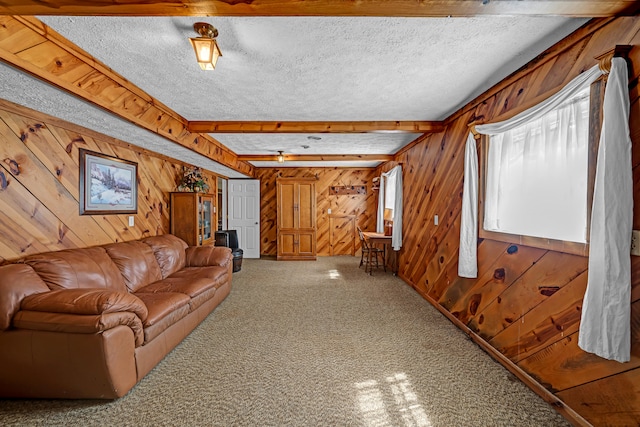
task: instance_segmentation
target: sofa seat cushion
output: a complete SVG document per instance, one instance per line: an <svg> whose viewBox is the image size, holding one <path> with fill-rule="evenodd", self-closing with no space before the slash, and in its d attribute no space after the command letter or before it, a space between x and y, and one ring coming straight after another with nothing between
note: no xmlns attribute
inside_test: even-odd
<svg viewBox="0 0 640 427"><path fill-rule="evenodd" d="M72 249L27 256L23 261L31 266L51 290L82 288L98 288L119 291L127 291L124 280L120 272L103 247L88 247L90 248Z"/></svg>
<svg viewBox="0 0 640 427"><path fill-rule="evenodd" d="M135 295L143 301L147 307L148 311L148 315L143 324L144 328L145 344L151 341L169 327L187 315L190 311L190 297L186 294L175 292L154 293L136 292Z"/></svg>
<svg viewBox="0 0 640 427"><path fill-rule="evenodd" d="M192 298L189 303L191 312L195 311L198 308L206 302L213 298L217 291L217 287L212 287Z"/></svg>
<svg viewBox="0 0 640 427"><path fill-rule="evenodd" d="M169 277L169 278L153 283L140 289L139 292L144 293L160 293L173 292L185 294L192 298L210 289L215 289L215 282L207 277L192 278L185 278Z"/></svg>
<svg viewBox="0 0 640 427"><path fill-rule="evenodd" d="M175 273L170 276L171 279L178 279L188 281L193 281L201 279L207 279L213 282L213 285L217 288L229 280L228 275L230 270L226 267L218 266L208 266L204 267L187 267Z"/></svg>
<svg viewBox="0 0 640 427"><path fill-rule="evenodd" d="M103 246L108 254L120 271L125 281L126 286L132 293L147 285L161 279L162 275L161 271L153 252L150 246L140 241L131 241L115 243Z"/></svg>

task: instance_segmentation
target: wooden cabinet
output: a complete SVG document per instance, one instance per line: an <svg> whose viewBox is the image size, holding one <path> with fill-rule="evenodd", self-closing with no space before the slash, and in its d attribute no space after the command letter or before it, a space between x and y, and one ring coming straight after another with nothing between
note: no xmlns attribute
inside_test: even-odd
<svg viewBox="0 0 640 427"><path fill-rule="evenodd" d="M175 192L171 194L170 220L171 222L171 233L184 240L189 246L197 246L214 244L214 223L215 219L214 210L214 196L209 194L185 192Z"/></svg>
<svg viewBox="0 0 640 427"><path fill-rule="evenodd" d="M316 208L315 179L285 178L278 178L277 183L277 260L316 260Z"/></svg>

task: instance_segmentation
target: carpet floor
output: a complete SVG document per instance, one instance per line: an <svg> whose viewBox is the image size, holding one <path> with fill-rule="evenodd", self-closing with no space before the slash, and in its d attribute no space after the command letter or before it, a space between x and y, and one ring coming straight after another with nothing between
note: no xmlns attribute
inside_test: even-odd
<svg viewBox="0 0 640 427"><path fill-rule="evenodd" d="M359 257L323 257L316 261L284 262L244 259L241 272L234 273L232 293L216 310L127 395L117 401L79 400L0 400L0 424L8 426L403 426L569 426L568 422L550 406L484 352L463 333L400 279L380 270L369 276L358 266Z"/></svg>

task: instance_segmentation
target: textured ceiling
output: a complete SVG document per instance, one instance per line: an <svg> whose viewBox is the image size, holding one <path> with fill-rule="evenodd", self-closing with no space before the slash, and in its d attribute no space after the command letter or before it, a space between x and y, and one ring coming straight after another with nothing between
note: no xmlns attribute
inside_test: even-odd
<svg viewBox="0 0 640 427"><path fill-rule="evenodd" d="M510 74L587 21L576 18L507 16L463 18L227 17L51 17L39 19L188 120L277 121L324 121L441 120ZM363 134L318 134L320 140L308 139L309 134L211 134L219 141L237 154L274 154L279 150L292 154L393 154L420 135L416 134L367 133ZM208 21L219 30L218 42L223 55L215 71L203 73L197 65L188 38L194 37L193 22ZM375 162L313 163L318 166L374 166ZM67 120L81 123L85 113L69 111ZM251 162L258 166L271 166L271 162ZM38 108L38 100L31 100L31 108ZM291 166L305 166L309 163L287 163ZM118 137L134 144L138 142Z"/></svg>

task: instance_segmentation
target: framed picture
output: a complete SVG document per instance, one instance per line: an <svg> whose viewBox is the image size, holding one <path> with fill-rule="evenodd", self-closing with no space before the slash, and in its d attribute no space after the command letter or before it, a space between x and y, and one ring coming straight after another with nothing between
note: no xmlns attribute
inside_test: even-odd
<svg viewBox="0 0 640 427"><path fill-rule="evenodd" d="M79 149L80 161L79 187L80 193L80 215L106 214L120 214L137 213L137 163L86 150Z"/></svg>

